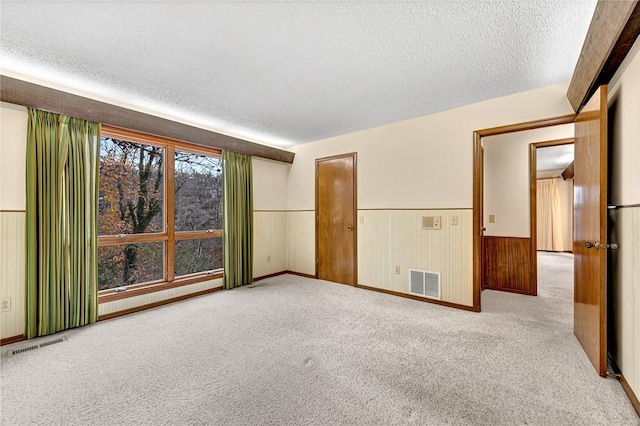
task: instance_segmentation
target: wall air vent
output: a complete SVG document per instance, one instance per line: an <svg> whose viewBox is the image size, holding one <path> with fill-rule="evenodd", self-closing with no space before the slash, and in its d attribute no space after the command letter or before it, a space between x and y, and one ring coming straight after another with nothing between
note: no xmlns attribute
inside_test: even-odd
<svg viewBox="0 0 640 426"><path fill-rule="evenodd" d="M437 272L423 271L421 270L409 269L409 292L412 294L418 295L434 299L441 300L441 274Z"/></svg>

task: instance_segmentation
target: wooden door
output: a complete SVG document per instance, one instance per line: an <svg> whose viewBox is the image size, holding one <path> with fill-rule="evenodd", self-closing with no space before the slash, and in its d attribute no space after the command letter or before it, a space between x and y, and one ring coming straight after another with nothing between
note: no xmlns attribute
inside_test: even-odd
<svg viewBox="0 0 640 426"><path fill-rule="evenodd" d="M316 160L316 240L317 262L317 277L321 279L351 285L356 285L356 250L357 238L356 215L356 153Z"/></svg>
<svg viewBox="0 0 640 426"><path fill-rule="evenodd" d="M574 332L590 360L601 376L606 376L607 360L606 310L607 278L607 98L607 86L601 86L579 113L575 123L574 206Z"/></svg>

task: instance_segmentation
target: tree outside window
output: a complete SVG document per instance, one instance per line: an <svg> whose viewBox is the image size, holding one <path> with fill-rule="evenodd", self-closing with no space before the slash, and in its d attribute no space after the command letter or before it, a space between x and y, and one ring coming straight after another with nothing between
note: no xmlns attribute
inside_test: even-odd
<svg viewBox="0 0 640 426"><path fill-rule="evenodd" d="M179 143L179 149L169 140L103 126L100 169L98 230L99 236L98 261L99 289L103 290L143 284L171 283L183 277L204 276L222 268L222 179L221 160L217 151Z"/></svg>

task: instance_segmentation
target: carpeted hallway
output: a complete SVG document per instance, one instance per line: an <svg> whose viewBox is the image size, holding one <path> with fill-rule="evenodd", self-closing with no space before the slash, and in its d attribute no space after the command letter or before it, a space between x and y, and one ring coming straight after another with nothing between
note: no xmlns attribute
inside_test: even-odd
<svg viewBox="0 0 640 426"><path fill-rule="evenodd" d="M8 351L34 342L23 342L2 348L0 424L7 425L54 424L68 425L173 424L251 425L357 424L364 425L418 424L428 425L639 425L640 421L617 381L598 377L572 333L572 257L566 254L540 254L539 294L538 298L488 291L482 293L483 313L477 314L330 283L288 275L271 278L241 289L209 295L66 332L66 341L10 357Z"/></svg>

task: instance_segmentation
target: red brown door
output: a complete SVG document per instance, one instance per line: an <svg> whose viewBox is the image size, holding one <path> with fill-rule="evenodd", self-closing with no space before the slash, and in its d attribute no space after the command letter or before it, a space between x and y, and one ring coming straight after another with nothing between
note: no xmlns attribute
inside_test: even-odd
<svg viewBox="0 0 640 426"><path fill-rule="evenodd" d="M606 310L607 278L607 97L607 86L601 86L577 116L575 124L574 201L574 332L591 362L601 376L606 376L607 360Z"/></svg>
<svg viewBox="0 0 640 426"><path fill-rule="evenodd" d="M321 279L351 285L356 284L356 190L356 153L316 160L316 240L317 262L317 277Z"/></svg>

